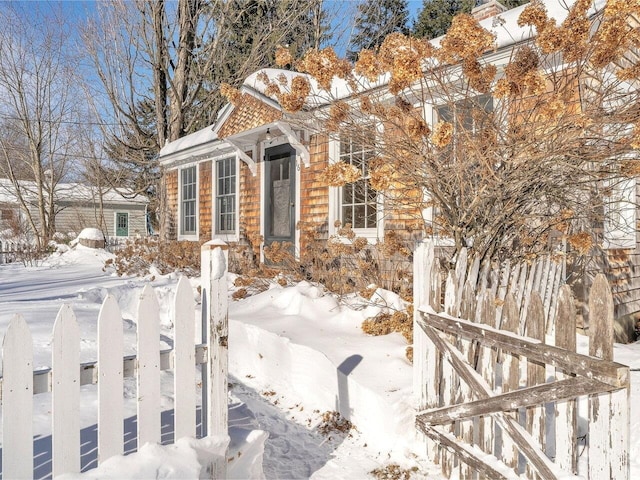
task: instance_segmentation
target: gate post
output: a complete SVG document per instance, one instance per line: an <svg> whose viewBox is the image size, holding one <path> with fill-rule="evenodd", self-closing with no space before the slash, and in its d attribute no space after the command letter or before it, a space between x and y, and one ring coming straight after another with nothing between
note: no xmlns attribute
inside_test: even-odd
<svg viewBox="0 0 640 480"><path fill-rule="evenodd" d="M206 397L203 401L203 433L207 436L228 436L228 287L227 283L228 263L228 245L222 240L213 240L202 245L201 254L202 310L203 330L202 328L203 341L207 344L208 356L206 367L203 371L203 392ZM224 458L214 466L213 478L226 478L226 453Z"/></svg>

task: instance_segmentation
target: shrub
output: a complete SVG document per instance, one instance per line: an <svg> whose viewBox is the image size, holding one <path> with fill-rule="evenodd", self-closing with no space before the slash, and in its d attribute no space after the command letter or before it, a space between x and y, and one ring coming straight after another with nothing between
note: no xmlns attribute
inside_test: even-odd
<svg viewBox="0 0 640 480"><path fill-rule="evenodd" d="M401 468L398 464L390 464L382 468L377 468L369 473L377 480L410 480L411 474L418 471L417 467L413 467L410 469L405 469Z"/></svg>
<svg viewBox="0 0 640 480"><path fill-rule="evenodd" d="M343 417L342 417L340 413L336 411L327 411L322 414L322 420L317 429L320 433L326 436L330 435L333 432L339 432L344 434L348 434L352 428L355 428L351 422Z"/></svg>
<svg viewBox="0 0 640 480"><path fill-rule="evenodd" d="M152 267L162 275L174 272L180 272L190 276L196 276L200 274L200 266L201 244L197 242L183 241L162 241L154 237L143 237L127 241L122 248L118 249L113 260L107 260L104 266L114 268L117 275L133 275L142 276L150 274Z"/></svg>

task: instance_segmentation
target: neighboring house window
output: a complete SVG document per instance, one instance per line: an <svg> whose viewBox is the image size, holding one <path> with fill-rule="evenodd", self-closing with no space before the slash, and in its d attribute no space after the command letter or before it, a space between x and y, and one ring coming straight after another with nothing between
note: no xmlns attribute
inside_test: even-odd
<svg viewBox="0 0 640 480"><path fill-rule="evenodd" d="M180 213L181 227L180 231L182 235L194 235L198 232L196 230L197 224L196 220L197 210L196 206L197 196L197 183L196 166L192 166L181 170L180 184L181 192L181 211Z"/></svg>
<svg viewBox="0 0 640 480"><path fill-rule="evenodd" d="M217 217L216 228L216 233L235 233L236 229L236 159L233 157L216 160L216 176L217 180L216 197L216 213Z"/></svg>
<svg viewBox="0 0 640 480"><path fill-rule="evenodd" d="M129 217L128 213L116 213L116 237L124 237L129 235Z"/></svg>
<svg viewBox="0 0 640 480"><path fill-rule="evenodd" d="M340 220L343 225L351 224L353 229L373 229L377 228L379 207L378 192L371 187L370 180L369 163L376 153L371 145L364 145L362 141L353 137L342 135L340 141L339 160L352 165L361 171L361 178L355 182L346 185L341 188L340 209ZM363 138L375 138L376 133L374 129L370 128L370 135L363 135Z"/></svg>
<svg viewBox="0 0 640 480"><path fill-rule="evenodd" d="M605 203L605 221L604 244L604 248L635 248L636 242L636 180L632 178L630 179L617 179L610 186L608 190L609 195Z"/></svg>

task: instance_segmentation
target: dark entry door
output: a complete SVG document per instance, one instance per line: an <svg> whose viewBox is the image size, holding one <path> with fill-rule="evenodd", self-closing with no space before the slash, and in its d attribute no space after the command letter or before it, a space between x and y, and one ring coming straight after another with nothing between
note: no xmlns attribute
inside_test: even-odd
<svg viewBox="0 0 640 480"><path fill-rule="evenodd" d="M268 245L274 242L289 242L293 245L295 241L295 150L288 144L266 149L265 154L265 203L264 207L265 229L265 244Z"/></svg>

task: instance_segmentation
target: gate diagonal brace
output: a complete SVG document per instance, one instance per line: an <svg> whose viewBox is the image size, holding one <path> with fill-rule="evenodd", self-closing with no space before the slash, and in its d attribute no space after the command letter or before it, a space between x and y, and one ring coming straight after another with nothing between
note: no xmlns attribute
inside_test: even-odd
<svg viewBox="0 0 640 480"><path fill-rule="evenodd" d="M504 432L510 436L521 452L530 462L532 466L539 474L542 479L556 480L565 475L548 458L528 432L513 418L503 412L496 412L490 414L502 428ZM484 379L476 371L471 369L458 350L452 347L430 326L421 319L417 322L436 347L451 363L460 376L469 386L478 398L485 400L492 397L493 391ZM423 434L428 435L426 425L422 425L417 417L416 426Z"/></svg>
<svg viewBox="0 0 640 480"><path fill-rule="evenodd" d="M505 411L512 411L520 408L552 402L572 399L579 396L602 393L610 391L611 387L607 384L593 380L575 377L571 377L566 379L547 383L510 392L460 404L422 411L417 414L416 420L425 426L430 425L443 425L459 420L463 420L482 415L487 415Z"/></svg>

